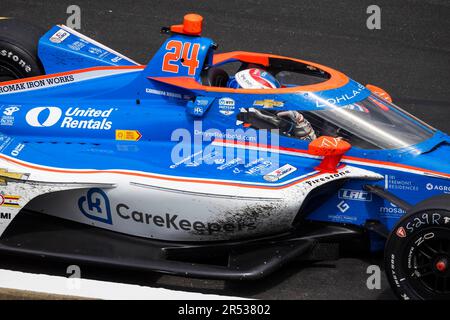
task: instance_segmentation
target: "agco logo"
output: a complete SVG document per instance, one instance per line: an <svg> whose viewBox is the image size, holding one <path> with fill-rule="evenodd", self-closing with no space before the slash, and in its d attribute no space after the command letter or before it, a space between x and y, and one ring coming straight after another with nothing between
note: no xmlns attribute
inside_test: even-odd
<svg viewBox="0 0 450 320"><path fill-rule="evenodd" d="M435 190L438 191L442 191L446 193L449 193L450 191L450 186L438 185L434 185L431 183L427 183L426 185L426 189L429 191Z"/></svg>
<svg viewBox="0 0 450 320"><path fill-rule="evenodd" d="M26 115L26 121L30 126L37 127L50 127L56 124L60 119L62 115L62 110L57 107L38 107L36 108L30 109Z"/></svg>

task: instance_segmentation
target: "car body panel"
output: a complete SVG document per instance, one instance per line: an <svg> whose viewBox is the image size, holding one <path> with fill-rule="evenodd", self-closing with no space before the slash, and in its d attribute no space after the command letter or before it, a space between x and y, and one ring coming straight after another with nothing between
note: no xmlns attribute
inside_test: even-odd
<svg viewBox="0 0 450 320"><path fill-rule="evenodd" d="M371 96L370 90L339 72L314 63L278 56L237 52L225 54L214 54L212 39L175 34L168 38L147 66L143 66L63 26L57 26L44 35L39 44L39 54L47 71L59 73L0 84L0 167L8 172L23 172L29 175L29 180L58 184L80 183L90 187L49 192L45 189L29 203L21 203L21 207L75 221L141 237L177 241L203 241L239 239L286 231L292 228L305 199L314 192L339 180L343 184L303 219L363 226L368 221L378 221L390 229L405 212L384 200L363 190L366 184L378 185L412 204L450 189L450 166L442 161L450 150L448 136L435 130L429 139L403 149L381 150L351 149L342 160L337 176L315 170L322 159L307 152L309 142L271 133L265 138L246 135L237 115L252 108L265 109L314 111L341 107L361 101ZM324 80L316 84L263 91L209 87L201 85L202 69L207 66L217 66L239 59L244 62L288 62L306 66ZM177 47L187 51L180 60L166 62L167 56L177 53ZM18 192L8 187L22 183L9 179L4 192ZM409 121L432 131L428 126L405 114Z"/></svg>

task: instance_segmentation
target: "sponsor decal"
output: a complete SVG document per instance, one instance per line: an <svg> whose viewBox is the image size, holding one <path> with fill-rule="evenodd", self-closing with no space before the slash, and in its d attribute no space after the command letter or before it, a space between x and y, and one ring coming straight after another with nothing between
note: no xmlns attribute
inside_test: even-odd
<svg viewBox="0 0 450 320"><path fill-rule="evenodd" d="M148 94L153 94L167 97L181 99L187 100L191 99L191 96L187 95L183 95L178 93L170 92L159 90L154 89L150 88L146 88L145 91Z"/></svg>
<svg viewBox="0 0 450 320"><path fill-rule="evenodd" d="M12 152L11 150L11 155L15 157L19 156L20 152L24 149L26 145L22 143L19 143L13 150Z"/></svg>
<svg viewBox="0 0 450 320"><path fill-rule="evenodd" d="M69 47L69 48L75 51L79 51L86 46L86 44L80 41L76 41L71 44L67 46Z"/></svg>
<svg viewBox="0 0 450 320"><path fill-rule="evenodd" d="M5 225L5 224L8 225L12 219L12 214L7 212L0 212L0 226Z"/></svg>
<svg viewBox="0 0 450 320"><path fill-rule="evenodd" d="M117 56L113 58L112 57L111 62L116 63L117 63L124 58Z"/></svg>
<svg viewBox="0 0 450 320"><path fill-rule="evenodd" d="M353 216L351 216L340 214L336 214L338 215L328 215L328 219L333 222L339 222L350 223L354 223L357 221L357 217Z"/></svg>
<svg viewBox="0 0 450 320"><path fill-rule="evenodd" d="M115 138L116 140L125 141L138 141L142 136L138 130L116 130L115 133Z"/></svg>
<svg viewBox="0 0 450 320"><path fill-rule="evenodd" d="M228 169L233 168L244 163L244 160L238 157L239 158L235 158L216 168L219 170L224 170Z"/></svg>
<svg viewBox="0 0 450 320"><path fill-rule="evenodd" d="M16 208L20 208L19 199L20 201L20 196L14 195L0 194L0 206L3 207Z"/></svg>
<svg viewBox="0 0 450 320"><path fill-rule="evenodd" d="M342 188L339 192L338 196L340 199L347 200L361 201L365 201L369 202L372 201L372 193L361 190L343 189Z"/></svg>
<svg viewBox="0 0 450 320"><path fill-rule="evenodd" d="M278 101L271 99L265 99L263 100L258 100L254 101L253 106L258 107L269 108L280 107L284 107L284 102Z"/></svg>
<svg viewBox="0 0 450 320"><path fill-rule="evenodd" d="M11 137L4 135L0 133L0 151L2 151L10 145L13 140Z"/></svg>
<svg viewBox="0 0 450 320"><path fill-rule="evenodd" d="M273 164L272 162L268 160L265 160L255 166L251 167L247 170L244 172L247 174L253 175L257 174L261 174L262 171L267 168L270 168Z"/></svg>
<svg viewBox="0 0 450 320"><path fill-rule="evenodd" d="M396 235L401 238L405 238L407 234L406 235L406 231L404 227L399 227L396 231Z"/></svg>
<svg viewBox="0 0 450 320"><path fill-rule="evenodd" d="M0 125L5 126L13 126L15 118L14 115L15 112L19 111L21 106L12 105L10 106L9 106L4 109L2 117L0 119Z"/></svg>
<svg viewBox="0 0 450 320"><path fill-rule="evenodd" d="M116 109L112 108L105 110L92 108L84 109L76 107L76 108L71 107L66 110L63 117L63 111L58 107L37 107L28 111L26 115L26 121L30 126L37 127L51 127L58 123L62 117L60 124L60 128L75 129L104 130L110 130L112 126L112 121L107 121L111 114Z"/></svg>
<svg viewBox="0 0 450 320"><path fill-rule="evenodd" d="M203 163L210 164L221 164L225 163L225 159L221 158L219 159L216 157L221 157L220 153L216 152L204 153L204 150L201 150L187 157L181 159L181 160L174 163L169 168L174 169L180 166L180 165L184 165L186 167L195 167L199 166Z"/></svg>
<svg viewBox="0 0 450 320"><path fill-rule="evenodd" d="M60 119L62 115L62 110L57 107L39 107L31 109L27 112L26 117L26 121L30 126L37 127L50 127L56 124ZM40 116L41 114L48 113L44 121Z"/></svg>
<svg viewBox="0 0 450 320"><path fill-rule="evenodd" d="M235 113L235 102L234 100L230 98L225 97L220 99L219 100L218 102L219 106L219 112L224 115L229 116Z"/></svg>
<svg viewBox="0 0 450 320"><path fill-rule="evenodd" d="M7 185L7 181L8 179L19 180L27 180L29 176L29 174L20 173L12 172L8 172L8 170L6 169L0 169L0 185Z"/></svg>
<svg viewBox="0 0 450 320"><path fill-rule="evenodd" d="M116 207L116 214L122 219L131 221L156 227L180 231L194 232L200 235L211 235L224 232L229 233L241 231L250 231L256 229L256 225L252 222L248 223L235 223L231 222L219 223L210 223L199 221L192 221L180 218L178 215L166 213L166 214L157 215L132 209L129 205L120 202Z"/></svg>
<svg viewBox="0 0 450 320"><path fill-rule="evenodd" d="M396 190L411 191L418 192L419 190L419 186L414 183L413 181L400 179L393 175L386 175L385 180L385 189Z"/></svg>
<svg viewBox="0 0 450 320"><path fill-rule="evenodd" d="M4 212L0 212L0 224L2 224L4 220L11 220L12 218L12 214L10 213Z"/></svg>
<svg viewBox="0 0 450 320"><path fill-rule="evenodd" d="M406 212L406 211L402 209L391 203L390 204L389 208L388 206L380 207L379 211L380 215L381 216L385 218L393 218L397 219L407 213Z"/></svg>
<svg viewBox="0 0 450 320"><path fill-rule="evenodd" d="M181 165L186 165L191 162L198 156L202 154L204 152L201 150L197 152L184 158L179 161L175 163L170 166L170 169L174 169L180 166Z"/></svg>
<svg viewBox="0 0 450 320"><path fill-rule="evenodd" d="M297 170L297 168L289 164L287 164L267 174L263 177L266 181L272 182L276 182L289 175Z"/></svg>
<svg viewBox="0 0 450 320"><path fill-rule="evenodd" d="M353 92L349 93L346 93L332 98L321 100L316 100L316 107L319 108L328 107L331 105L335 106L336 105L348 104L348 102L359 96L362 92L366 90L366 89L363 85L359 84L358 83L358 88L351 91Z"/></svg>
<svg viewBox="0 0 450 320"><path fill-rule="evenodd" d="M350 207L345 201L346 200L341 201L337 206L337 207L341 213L344 213L350 209Z"/></svg>
<svg viewBox="0 0 450 320"><path fill-rule="evenodd" d="M225 132L220 132L216 130L210 130L204 131L196 129L194 129L194 135L198 136L199 135L203 136L203 139L205 139L205 141L210 141L214 138L219 139L232 140L243 141L256 142L257 140L257 136L252 135L252 131L247 134L238 132L238 130L237 130L233 132L233 130L228 130L224 133Z"/></svg>
<svg viewBox="0 0 450 320"><path fill-rule="evenodd" d="M431 183L427 183L426 185L426 189L429 191L441 191L445 193L450 193L450 186L439 185L435 185Z"/></svg>
<svg viewBox="0 0 450 320"><path fill-rule="evenodd" d="M107 196L104 191L98 188L93 188L88 190L86 196L79 197L78 204L79 209L83 215L92 220L101 222L112 225L113 224L110 206L110 202Z"/></svg>
<svg viewBox="0 0 450 320"><path fill-rule="evenodd" d="M320 147L325 148L337 148L341 139L337 138L328 137L324 137L321 139L321 143Z"/></svg>
<svg viewBox="0 0 450 320"><path fill-rule="evenodd" d="M215 99L211 97L198 97L193 101L189 101L186 107L187 107L187 111L190 115L197 116L202 116L209 108Z"/></svg>
<svg viewBox="0 0 450 320"><path fill-rule="evenodd" d="M3 114L7 116L11 116L16 112L20 110L20 106L15 105L11 105L4 109Z"/></svg>
<svg viewBox="0 0 450 320"><path fill-rule="evenodd" d="M62 29L59 29L55 34L50 37L50 42L57 44L61 43L70 36L70 33Z"/></svg>
<svg viewBox="0 0 450 320"><path fill-rule="evenodd" d="M32 70L31 66L24 61L24 60L14 53L8 50L4 49L0 49L0 56L5 57L18 64L26 73L30 73Z"/></svg>
<svg viewBox="0 0 450 320"><path fill-rule="evenodd" d="M348 169L344 171L333 174L330 174L313 179L304 181L308 184L308 185L312 187L316 185L316 184L320 184L324 182L329 182L346 176L351 173Z"/></svg>
<svg viewBox="0 0 450 320"><path fill-rule="evenodd" d="M14 84L6 85L0 85L0 93L11 93L23 91L31 89L35 89L43 87L52 86L68 83L75 81L74 75L68 75L66 76L58 76L56 77L37 80L32 80Z"/></svg>
<svg viewBox="0 0 450 320"><path fill-rule="evenodd" d="M98 55L104 52L103 51L103 50L99 48L95 47L90 47L88 50L88 52L94 55Z"/></svg>
<svg viewBox="0 0 450 320"><path fill-rule="evenodd" d="M263 158L258 158L256 159L255 159L251 161L244 166L246 168L250 168L263 162L267 159Z"/></svg>

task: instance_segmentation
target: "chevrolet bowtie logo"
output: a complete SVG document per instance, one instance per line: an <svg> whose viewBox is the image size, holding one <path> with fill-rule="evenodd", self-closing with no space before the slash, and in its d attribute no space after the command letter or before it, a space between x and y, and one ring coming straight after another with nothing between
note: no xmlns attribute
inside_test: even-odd
<svg viewBox="0 0 450 320"><path fill-rule="evenodd" d="M29 175L30 174L18 173L12 172L8 172L8 170L0 168L0 185L7 185L7 181L10 179L17 180L27 180Z"/></svg>
<svg viewBox="0 0 450 320"><path fill-rule="evenodd" d="M284 102L272 100L273 99L266 99L264 100L258 100L254 101L254 106L259 106L265 108L282 107L284 106Z"/></svg>

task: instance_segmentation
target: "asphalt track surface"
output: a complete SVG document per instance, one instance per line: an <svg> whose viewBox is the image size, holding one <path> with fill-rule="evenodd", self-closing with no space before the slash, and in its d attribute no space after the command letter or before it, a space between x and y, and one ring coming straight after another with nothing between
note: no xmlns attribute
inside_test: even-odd
<svg viewBox="0 0 450 320"><path fill-rule="evenodd" d="M159 34L160 27L180 22L184 13L195 12L205 16L204 35L213 38L220 46L220 51L242 50L280 54L318 62L342 71L363 84L371 83L384 88L400 106L445 132L450 132L450 18L450 1L430 0L391 1L387 0L322 1L263 1L259 0L247 1L156 1L146 0L124 1L111 0L89 1L81 0L45 1L1 0L0 16L16 17L46 28L58 23L66 23L68 6L75 3L81 7L81 32L144 64L150 59L165 37ZM390 299L394 298L384 277L380 290L368 290L366 286L366 266L382 263L380 258L359 256L312 264L295 262L263 281L244 283L196 280L153 274L84 267L83 277L200 292L267 299ZM62 264L50 264L32 260L1 257L0 268L51 274L64 275L66 266ZM370 30L366 27L367 7L373 3L381 7L381 30Z"/></svg>

